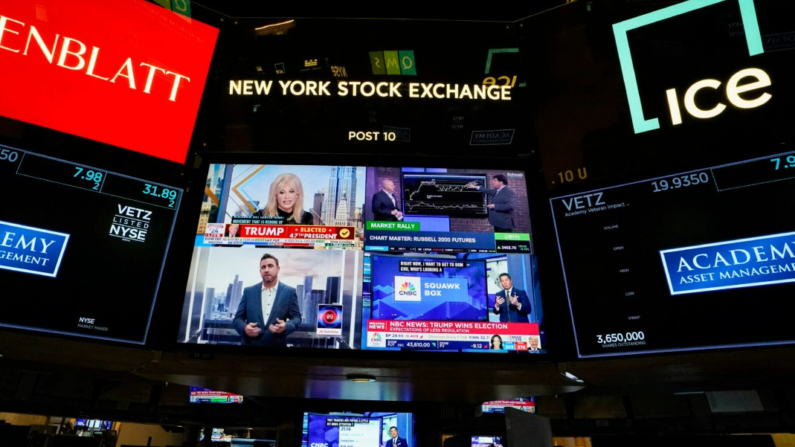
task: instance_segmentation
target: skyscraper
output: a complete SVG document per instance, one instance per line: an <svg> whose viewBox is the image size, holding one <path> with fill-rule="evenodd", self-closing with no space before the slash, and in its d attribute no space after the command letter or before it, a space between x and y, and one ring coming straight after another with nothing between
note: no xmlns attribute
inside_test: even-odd
<svg viewBox="0 0 795 447"><path fill-rule="evenodd" d="M224 303L223 304L223 308L224 310L228 310L229 308L232 295L233 295L234 285L233 283L228 284L228 285Z"/></svg>
<svg viewBox="0 0 795 447"><path fill-rule="evenodd" d="M242 297L243 283L242 281L239 281L239 275L235 275L233 283L229 284L227 290L226 303L226 308L227 312L236 312L238 306Z"/></svg>
<svg viewBox="0 0 795 447"><path fill-rule="evenodd" d="M296 286L296 293L298 300L299 305L301 309L302 324L307 322L306 317L304 310L304 288L303 284L300 284Z"/></svg>
<svg viewBox="0 0 795 447"><path fill-rule="evenodd" d="M312 210L313 220L313 224L318 225L324 224L322 210L323 212L323 204L325 196L325 188L314 194L314 200Z"/></svg>
<svg viewBox="0 0 795 447"><path fill-rule="evenodd" d="M212 315L214 310L213 307L215 300L215 288L207 288L204 299L204 310L203 308L204 319L212 319Z"/></svg>
<svg viewBox="0 0 795 447"><path fill-rule="evenodd" d="M299 301L301 308L302 317L302 321L308 323L313 324L313 322L310 318L308 313L311 306L310 300L311 296L313 281L313 276L307 276L304 278L303 291L303 295L299 297Z"/></svg>
<svg viewBox="0 0 795 447"><path fill-rule="evenodd" d="M348 212L349 210L347 194L343 193L337 207L337 212L334 221L334 225L348 225L351 220Z"/></svg>
<svg viewBox="0 0 795 447"><path fill-rule="evenodd" d="M357 167L331 167L328 190L324 199L322 212L323 220L326 225L349 225L349 222L337 222L337 215L344 216L349 220L355 214L356 192L357 183L356 174ZM342 210L337 209L342 205L346 208Z"/></svg>
<svg viewBox="0 0 795 447"><path fill-rule="evenodd" d="M306 310L307 318L307 322L316 327L317 319L318 304L323 302L325 291L321 290L311 290L309 297L309 302L308 307Z"/></svg>
<svg viewBox="0 0 795 447"><path fill-rule="evenodd" d="M242 297L243 287L243 282L238 280L238 274L235 277L235 286L233 290L233 295L231 301L231 306L229 310L231 312L236 312Z"/></svg>
<svg viewBox="0 0 795 447"><path fill-rule="evenodd" d="M326 284L326 288L323 301L321 302L324 304L340 304L340 291L341 277L337 276L333 277L327 277Z"/></svg>

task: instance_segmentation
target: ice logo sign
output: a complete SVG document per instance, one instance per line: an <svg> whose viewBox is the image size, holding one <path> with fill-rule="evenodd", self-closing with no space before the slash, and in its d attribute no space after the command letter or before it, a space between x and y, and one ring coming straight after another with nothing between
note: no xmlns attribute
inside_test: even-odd
<svg viewBox="0 0 795 447"><path fill-rule="evenodd" d="M56 278L70 236L71 235L8 222L0 221L0 269L1 269Z"/></svg>
<svg viewBox="0 0 795 447"><path fill-rule="evenodd" d="M763 45L754 2L753 0L690 0L612 25L635 134L660 129L659 118L645 118L627 32L726 1L738 1L749 55L754 56L764 53ZM737 108L746 109L760 107L770 100L771 94L762 92L748 93L771 85L771 80L766 72L758 68L746 68L738 71L725 82L725 90L720 80L712 79L699 80L691 85L680 100L680 94L672 87L665 92L672 125L682 124L683 111L693 117L701 119L714 118L722 113L728 107L720 101L708 109L696 104L695 99L697 93L704 89L723 90L727 101Z"/></svg>

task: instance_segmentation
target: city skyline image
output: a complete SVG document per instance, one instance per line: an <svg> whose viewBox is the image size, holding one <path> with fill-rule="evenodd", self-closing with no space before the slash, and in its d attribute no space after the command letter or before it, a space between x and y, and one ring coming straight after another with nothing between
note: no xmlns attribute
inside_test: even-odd
<svg viewBox="0 0 795 447"><path fill-rule="evenodd" d="M365 167L356 167L273 165L233 165L231 169L231 174L217 185L215 194L223 196L223 191L229 191L219 205L223 207L226 203L223 215L218 217L216 221L231 222L233 217L248 217L257 210L263 208L267 205L271 183L281 174L294 174L301 182L303 193L301 208L319 218L318 224L347 226L354 225L357 209L361 210L364 204ZM316 194L323 196L320 202L316 203ZM225 180L230 184L221 186Z"/></svg>

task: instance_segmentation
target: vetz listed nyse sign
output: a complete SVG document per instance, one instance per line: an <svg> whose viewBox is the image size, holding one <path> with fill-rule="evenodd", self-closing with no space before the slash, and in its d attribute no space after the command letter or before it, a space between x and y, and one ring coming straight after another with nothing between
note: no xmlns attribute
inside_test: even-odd
<svg viewBox="0 0 795 447"><path fill-rule="evenodd" d="M684 2L613 25L618 53L635 133L640 133L660 129L659 118L645 119L627 34L630 31L729 0L689 0ZM772 85L767 73L757 68L746 68L738 71L726 81L725 95L729 103L738 108L745 109L760 107L769 101L772 95L762 92L749 93ZM682 99L685 111L691 116L701 119L713 118L721 114L726 109L726 105L719 102L710 109L703 109L695 103L695 95L704 88L719 89L723 83L715 79L704 79L694 83L686 90ZM755 7L753 0L731 0L739 3L749 56L754 56L764 53ZM678 91L672 88L665 91L672 124L677 125L682 124L682 113ZM746 92L745 99L739 95Z"/></svg>
<svg viewBox="0 0 795 447"><path fill-rule="evenodd" d="M189 20L142 0L121 0L110 2L97 2L89 0L39 0L35 2L7 1L0 4L0 115L181 163L185 160L218 31L195 20Z"/></svg>
<svg viewBox="0 0 795 447"><path fill-rule="evenodd" d="M671 294L675 295L738 288L795 282L795 232L793 232L673 249L660 251Z"/></svg>
<svg viewBox="0 0 795 447"><path fill-rule="evenodd" d="M0 221L0 269L8 270L56 278L70 235L8 222Z"/></svg>

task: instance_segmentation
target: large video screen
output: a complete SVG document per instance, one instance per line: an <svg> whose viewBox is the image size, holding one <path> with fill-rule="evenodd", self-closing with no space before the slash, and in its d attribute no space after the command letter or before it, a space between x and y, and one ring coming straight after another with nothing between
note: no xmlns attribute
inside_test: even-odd
<svg viewBox="0 0 795 447"><path fill-rule="evenodd" d="M236 404L243 403L244 399L242 395L198 387L190 386L189 389L189 402L203 404L201 403L224 404L232 403Z"/></svg>
<svg viewBox="0 0 795 447"><path fill-rule="evenodd" d="M414 415L410 413L390 412L366 412L364 413L304 413L303 418L302 441L302 447L417 447Z"/></svg>
<svg viewBox="0 0 795 447"><path fill-rule="evenodd" d="M530 397L528 398L519 398L512 400L501 400L484 402L481 406L482 413L505 413L505 408L514 408L523 411L533 413L536 411L535 404L535 397Z"/></svg>
<svg viewBox="0 0 795 447"><path fill-rule="evenodd" d="M790 297L795 289L795 252L790 213L782 208L781 198L795 192L795 151L731 164L718 166L551 199L579 352L582 357L725 347L754 346L795 342L795 333L788 322Z"/></svg>
<svg viewBox="0 0 795 447"><path fill-rule="evenodd" d="M503 445L502 436L471 436L471 447L502 447Z"/></svg>
<svg viewBox="0 0 795 447"><path fill-rule="evenodd" d="M793 89L792 38L792 3L785 0L753 1L691 1L677 2L615 2L608 7L578 1L526 20L527 58L539 67L530 74L531 83L556 87L533 91L533 114L554 223L579 357L591 357L769 345L795 342L787 304L792 293L789 236L794 213L781 201L792 189L791 173L795 168Z"/></svg>
<svg viewBox="0 0 795 447"><path fill-rule="evenodd" d="M183 193L181 189L15 148L0 146L0 183L7 192L0 215L0 281L5 291L4 310L0 316L0 326L4 327L139 344L145 343L163 266Z"/></svg>
<svg viewBox="0 0 795 447"><path fill-rule="evenodd" d="M336 349L411 350L488 352L524 351L544 354L543 312L530 221L527 186L524 171L511 170L354 166L235 164L206 162L202 171L205 187L201 208L197 210L198 224L179 337L181 343Z"/></svg>

